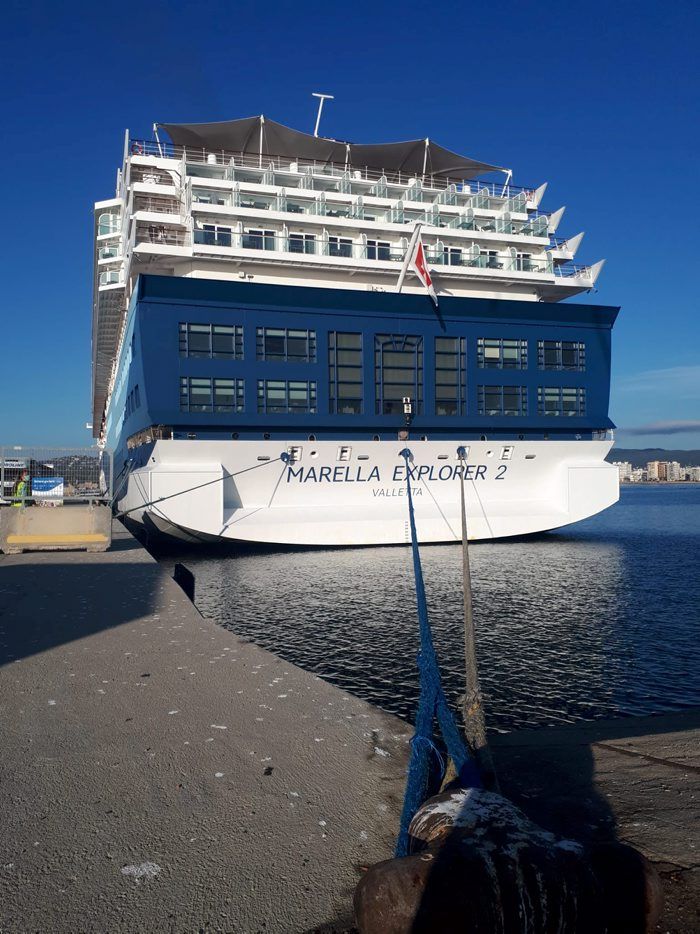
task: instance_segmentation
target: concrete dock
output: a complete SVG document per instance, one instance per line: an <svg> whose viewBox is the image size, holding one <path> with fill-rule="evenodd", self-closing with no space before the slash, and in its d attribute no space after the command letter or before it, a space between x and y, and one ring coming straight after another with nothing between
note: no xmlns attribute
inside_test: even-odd
<svg viewBox="0 0 700 934"><path fill-rule="evenodd" d="M4 796L0 840L0 932L227 932L296 934L352 931L351 894L365 866L391 855L398 823L410 729L403 723L202 618L177 585L125 530L115 525L113 549L103 554L51 553L0 556L0 711L4 731L0 778ZM700 710L656 717L614 721L496 737L494 754L504 791L545 827L585 839L617 837L635 845L656 863L666 886L667 910L659 931L700 932L697 845Z"/></svg>
<svg viewBox="0 0 700 934"><path fill-rule="evenodd" d="M351 894L364 866L391 855L402 797L407 725L203 619L178 587L128 533L115 526L113 550L103 554L49 553L0 557L0 617L2 652L0 703L3 731L0 783L4 797L0 843L0 932L26 932L294 932L347 930L351 925Z"/></svg>

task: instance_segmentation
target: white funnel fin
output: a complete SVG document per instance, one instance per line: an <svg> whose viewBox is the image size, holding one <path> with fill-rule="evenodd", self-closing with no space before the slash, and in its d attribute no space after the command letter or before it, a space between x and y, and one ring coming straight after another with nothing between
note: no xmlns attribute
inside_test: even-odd
<svg viewBox="0 0 700 934"><path fill-rule="evenodd" d="M556 231L560 223L564 213L566 209L565 206L559 209L551 214L549 218L548 228L548 232L553 235Z"/></svg>
<svg viewBox="0 0 700 934"><path fill-rule="evenodd" d="M529 201L533 203L536 209L538 208L541 202L545 192L547 188L548 183L546 182L541 185L533 192L529 198Z"/></svg>
<svg viewBox="0 0 700 934"><path fill-rule="evenodd" d="M590 277L593 284L595 284L606 261L607 260L603 259L593 264L589 267Z"/></svg>
<svg viewBox="0 0 700 934"><path fill-rule="evenodd" d="M562 249L571 253L574 257L584 237L584 232L582 232L577 235L566 240L562 245Z"/></svg>

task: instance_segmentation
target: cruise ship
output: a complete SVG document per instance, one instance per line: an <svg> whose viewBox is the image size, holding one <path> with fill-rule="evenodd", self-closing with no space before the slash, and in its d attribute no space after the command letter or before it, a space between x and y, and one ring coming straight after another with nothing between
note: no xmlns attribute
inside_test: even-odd
<svg viewBox="0 0 700 934"><path fill-rule="evenodd" d="M619 497L618 470L604 460L614 441L608 412L612 329L619 308L562 300L593 291L604 261L582 266L575 261L584 235L560 236L564 208L546 209L546 184L516 187L511 170L457 154L428 138L383 144L350 143L294 130L263 116L214 123L154 125L154 140L133 138L127 130L114 198L96 202L93 327L93 426L98 442L113 453L113 482L117 511L155 534L187 540L320 546L396 544L410 541L406 489L410 474L420 541L447 542L460 539L460 485L465 489L469 538L481 540L541 532L577 522L612 505Z"/></svg>

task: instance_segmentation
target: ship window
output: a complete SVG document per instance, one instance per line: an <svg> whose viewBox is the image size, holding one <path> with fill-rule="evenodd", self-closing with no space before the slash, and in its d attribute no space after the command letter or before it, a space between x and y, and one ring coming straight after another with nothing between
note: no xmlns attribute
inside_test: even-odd
<svg viewBox="0 0 700 934"><path fill-rule="evenodd" d="M565 370L573 370L584 371L586 366L585 353L585 343L574 341L540 340L538 344L538 364L540 369Z"/></svg>
<svg viewBox="0 0 700 934"><path fill-rule="evenodd" d="M538 387L538 411L540 415L551 416L582 416L586 414L586 389L579 387Z"/></svg>
<svg viewBox="0 0 700 934"><path fill-rule="evenodd" d="M270 250L274 250L276 237L273 230L250 229L242 234L242 247L247 249Z"/></svg>
<svg viewBox="0 0 700 934"><path fill-rule="evenodd" d="M288 413L316 413L316 381L282 380L258 380L258 400L257 404L258 412L263 414Z"/></svg>
<svg viewBox="0 0 700 934"><path fill-rule="evenodd" d="M481 385L478 388L478 415L493 416L520 416L527 415L527 386L503 386Z"/></svg>
<svg viewBox="0 0 700 934"><path fill-rule="evenodd" d="M332 332L328 334L329 360L329 409L332 414L361 414L363 409L363 378L362 335L358 333Z"/></svg>
<svg viewBox="0 0 700 934"><path fill-rule="evenodd" d="M413 415L422 415L423 399L423 337L414 336L378 334L375 338L375 414L392 415L403 415L404 409L403 399L409 396L413 404Z"/></svg>
<svg viewBox="0 0 700 934"><path fill-rule="evenodd" d="M316 251L316 241L313 234L289 233L288 246L289 252L295 253L314 254Z"/></svg>
<svg viewBox="0 0 700 934"><path fill-rule="evenodd" d="M367 259L376 260L382 260L389 261L391 258L391 252L390 243L386 241L371 240L367 240Z"/></svg>
<svg viewBox="0 0 700 934"><path fill-rule="evenodd" d="M455 247L443 247L443 261L444 265L462 265L462 252L461 248Z"/></svg>
<svg viewBox="0 0 700 934"><path fill-rule="evenodd" d="M350 258L352 255L352 249L353 243L352 239L336 237L330 236L328 242L328 255L336 257L341 257Z"/></svg>
<svg viewBox="0 0 700 934"><path fill-rule="evenodd" d="M231 227L220 226L215 224L203 224L201 229L194 229L194 242L197 244L210 245L229 247L232 245L232 231Z"/></svg>
<svg viewBox="0 0 700 934"><path fill-rule="evenodd" d="M239 360L243 358L243 327L238 325L222 325L186 323L180 322L179 327L179 351L181 357L195 357L233 359Z"/></svg>
<svg viewBox="0 0 700 934"><path fill-rule="evenodd" d="M256 356L258 360L275 361L306 362L316 362L316 330L296 329L286 329L259 327L256 330Z"/></svg>
<svg viewBox="0 0 700 934"><path fill-rule="evenodd" d="M185 376L180 378L180 410L186 412L242 412L244 408L244 381L240 379L229 379L202 377L191 377Z"/></svg>
<svg viewBox="0 0 700 934"><path fill-rule="evenodd" d="M477 344L477 356L479 368L512 369L527 369L527 341L521 339L479 338Z"/></svg>
<svg viewBox="0 0 700 934"><path fill-rule="evenodd" d="M465 380L465 338L435 337L435 415L463 415L466 407Z"/></svg>

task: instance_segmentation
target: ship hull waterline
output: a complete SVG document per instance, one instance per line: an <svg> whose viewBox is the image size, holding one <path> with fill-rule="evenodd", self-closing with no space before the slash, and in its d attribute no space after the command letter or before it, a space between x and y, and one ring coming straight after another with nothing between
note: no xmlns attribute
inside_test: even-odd
<svg viewBox="0 0 700 934"><path fill-rule="evenodd" d="M499 539L547 531L583 520L613 505L619 498L618 469L605 461L612 440L539 441L516 440L480 441L230 441L180 440L155 442L144 465L132 467L117 505L118 512L154 532L191 542L201 541L302 546L350 546L404 544L410 541L404 449L411 451L409 465L419 540L427 544L461 540L460 483L463 468L469 540ZM457 456L460 444L468 450L465 466Z"/></svg>

